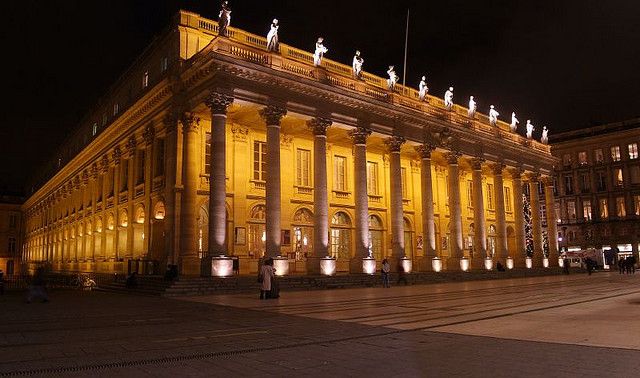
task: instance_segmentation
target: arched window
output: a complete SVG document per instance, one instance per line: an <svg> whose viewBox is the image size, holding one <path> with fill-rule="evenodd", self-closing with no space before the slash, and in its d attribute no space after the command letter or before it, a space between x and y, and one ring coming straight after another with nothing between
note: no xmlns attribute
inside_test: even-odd
<svg viewBox="0 0 640 378"><path fill-rule="evenodd" d="M163 220L166 214L165 205L163 201L158 201L155 206L154 209L154 218L157 220Z"/></svg>
<svg viewBox="0 0 640 378"><path fill-rule="evenodd" d="M466 245L469 250L473 250L473 244L475 232L474 233L475 228L474 223L472 223L469 225L468 234L466 240Z"/></svg>
<svg viewBox="0 0 640 378"><path fill-rule="evenodd" d="M107 220L107 229L110 230L114 230L115 224L115 218L113 213L109 213Z"/></svg>
<svg viewBox="0 0 640 378"><path fill-rule="evenodd" d="M266 207L262 204L258 204L251 208L249 214L249 218L247 222L248 230L248 243L249 255L255 258L260 258L264 256L265 250L266 233L265 228L265 223Z"/></svg>
<svg viewBox="0 0 640 378"><path fill-rule="evenodd" d="M331 220L331 254L334 258L345 259L349 259L351 256L351 221L348 215L344 212L336 212Z"/></svg>
<svg viewBox="0 0 640 378"><path fill-rule="evenodd" d="M293 219L293 225L292 225L294 236L293 244L294 248L294 258L297 260L303 260L303 257L306 257L310 255L313 248L313 214L309 209L301 208L295 212Z"/></svg>
<svg viewBox="0 0 640 378"><path fill-rule="evenodd" d="M139 205L136 209L135 218L135 222L139 224L143 224L145 221L145 210L143 206L141 205Z"/></svg>
<svg viewBox="0 0 640 378"><path fill-rule="evenodd" d="M128 225L128 214L126 210L127 209L122 209L119 214L119 225L123 227L127 227Z"/></svg>
<svg viewBox="0 0 640 378"><path fill-rule="evenodd" d="M383 255L382 251L383 245L383 225L381 219L376 215L369 215L368 223L369 225L369 255L377 260L381 260Z"/></svg>
<svg viewBox="0 0 640 378"><path fill-rule="evenodd" d="M102 218L101 217L97 217L95 223L95 230L97 233L101 233L102 231L103 226L102 222Z"/></svg>
<svg viewBox="0 0 640 378"><path fill-rule="evenodd" d="M85 231L87 235L91 235L92 233L92 225L91 221L87 221Z"/></svg>
<svg viewBox="0 0 640 378"><path fill-rule="evenodd" d="M487 251L488 255L492 257L495 255L496 241L496 228L494 224L490 225L488 229L487 244Z"/></svg>

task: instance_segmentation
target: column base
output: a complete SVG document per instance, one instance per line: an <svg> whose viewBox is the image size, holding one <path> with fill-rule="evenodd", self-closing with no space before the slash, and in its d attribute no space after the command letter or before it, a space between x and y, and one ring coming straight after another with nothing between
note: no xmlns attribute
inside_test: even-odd
<svg viewBox="0 0 640 378"><path fill-rule="evenodd" d="M541 255L536 256L532 257L533 267L536 268L542 268L544 267L543 262L543 258L545 258Z"/></svg>
<svg viewBox="0 0 640 378"><path fill-rule="evenodd" d="M442 265L445 265L447 271L462 271L460 262L462 258L458 257L448 257L450 258L442 259L447 262L446 263Z"/></svg>
<svg viewBox="0 0 640 378"><path fill-rule="evenodd" d="M517 269L526 268L526 256L515 256L517 257L513 257L514 264L514 268L519 268Z"/></svg>
<svg viewBox="0 0 640 378"><path fill-rule="evenodd" d="M180 262L179 266L181 275L186 275L197 276L201 275L201 264L200 259L196 256L180 256Z"/></svg>
<svg viewBox="0 0 640 378"><path fill-rule="evenodd" d="M430 272L434 271L433 266L433 258L436 256L423 256L425 257L420 257L415 259L415 267L418 272Z"/></svg>
<svg viewBox="0 0 640 378"><path fill-rule="evenodd" d="M470 270L485 270L485 265L484 258L478 257L474 257L470 259Z"/></svg>
<svg viewBox="0 0 640 378"><path fill-rule="evenodd" d="M307 274L310 275L320 275L320 267L321 259L322 258L313 256L311 257L307 257L306 266Z"/></svg>
<svg viewBox="0 0 640 378"><path fill-rule="evenodd" d="M306 268L307 274L312 275L318 275L331 276L335 274L337 270L337 260L331 257L308 257L306 263Z"/></svg>

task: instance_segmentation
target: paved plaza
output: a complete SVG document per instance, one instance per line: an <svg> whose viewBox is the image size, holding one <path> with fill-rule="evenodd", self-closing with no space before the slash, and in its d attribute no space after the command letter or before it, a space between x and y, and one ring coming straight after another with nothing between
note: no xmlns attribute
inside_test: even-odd
<svg viewBox="0 0 640 378"><path fill-rule="evenodd" d="M53 291L50 303L24 304L22 295L10 293L0 297L0 376L22 374L66 376L338 376L581 376L636 376L640 370L640 274L628 276L615 273L601 273L590 276L584 274L392 287L286 292L277 300L259 301L256 294L219 295L173 299L95 292Z"/></svg>

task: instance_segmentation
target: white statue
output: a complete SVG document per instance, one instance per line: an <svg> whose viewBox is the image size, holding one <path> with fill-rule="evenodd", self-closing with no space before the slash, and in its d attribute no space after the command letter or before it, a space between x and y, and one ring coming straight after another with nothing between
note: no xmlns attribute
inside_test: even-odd
<svg viewBox="0 0 640 378"><path fill-rule="evenodd" d="M353 58L352 67L353 74L355 78L360 79L361 77L362 68L364 61L359 50L357 50Z"/></svg>
<svg viewBox="0 0 640 378"><path fill-rule="evenodd" d="M515 112L512 112L511 122L510 127L512 132L516 132L517 128L518 123L519 125L519 121L516 117L516 116Z"/></svg>
<svg viewBox="0 0 640 378"><path fill-rule="evenodd" d="M547 126L543 126L542 134L541 139L541 143L546 144L548 144L548 129L545 127Z"/></svg>
<svg viewBox="0 0 640 378"><path fill-rule="evenodd" d="M278 51L279 40L278 37L278 27L279 29L278 20L274 18L270 27L270 30L267 35L267 50L270 51Z"/></svg>
<svg viewBox="0 0 640 378"><path fill-rule="evenodd" d="M476 103L474 99L474 96L470 96L469 102L468 113L469 118L474 118L476 111L477 107Z"/></svg>
<svg viewBox="0 0 640 378"><path fill-rule="evenodd" d="M490 105L489 117L489 121L492 126L496 126L498 115L499 117L499 113L495 110L494 105Z"/></svg>
<svg viewBox="0 0 640 378"><path fill-rule="evenodd" d="M394 66L389 66L387 73L389 77L387 81L388 87L388 89L393 90L399 78L394 69Z"/></svg>
<svg viewBox="0 0 640 378"><path fill-rule="evenodd" d="M449 110L452 108L453 104L453 87L449 87L449 89L445 92L444 99L444 103L445 107Z"/></svg>
<svg viewBox="0 0 640 378"><path fill-rule="evenodd" d="M419 84L419 99L423 102L426 98L428 91L428 87L426 81L426 77L424 76L423 75Z"/></svg>
<svg viewBox="0 0 640 378"><path fill-rule="evenodd" d="M225 36L227 35L227 28L230 24L230 18L231 10L228 4L228 1L223 1L221 4L221 9L219 13L218 28L218 34Z"/></svg>
<svg viewBox="0 0 640 378"><path fill-rule="evenodd" d="M534 126L532 125L530 120L527 120L526 129L526 136L529 140L530 139L532 138L532 134L534 130Z"/></svg>
<svg viewBox="0 0 640 378"><path fill-rule="evenodd" d="M323 44L323 38L319 37L316 43L315 51L313 56L314 58L314 65L316 66L320 66L323 56L328 50Z"/></svg>

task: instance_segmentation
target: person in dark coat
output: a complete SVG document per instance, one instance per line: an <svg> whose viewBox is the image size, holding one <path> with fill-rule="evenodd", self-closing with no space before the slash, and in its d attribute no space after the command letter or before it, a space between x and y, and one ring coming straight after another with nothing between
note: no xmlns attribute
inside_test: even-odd
<svg viewBox="0 0 640 378"><path fill-rule="evenodd" d="M565 256L563 259L563 274L567 274L567 276L570 272L569 270L570 266L570 262L569 259Z"/></svg>

